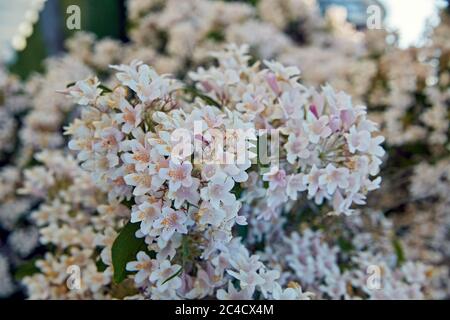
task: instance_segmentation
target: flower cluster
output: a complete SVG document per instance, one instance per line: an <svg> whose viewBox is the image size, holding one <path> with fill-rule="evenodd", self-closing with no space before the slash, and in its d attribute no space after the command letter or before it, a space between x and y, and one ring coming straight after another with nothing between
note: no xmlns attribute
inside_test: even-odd
<svg viewBox="0 0 450 320"><path fill-rule="evenodd" d="M272 299L444 298L449 296L448 267L450 232L448 213L449 154L448 150L450 61L448 13L442 12L440 24L428 30L424 47L403 49L396 47L396 35L380 30L358 30L346 21L343 9L331 6L322 16L316 0L260 0L256 4L203 0L127 0L131 40L125 44L113 39L99 39L80 31L66 42L67 54L46 60L44 74L31 76L25 84L0 69L0 296L7 296L17 289L10 272L25 285L29 298L79 299L106 298L197 299L206 298L235 299L265 298ZM74 266L80 268L82 276L79 290L66 280ZM381 290L368 274L374 265L381 270ZM35 263L32 254L37 244L42 254ZM66 140L78 159L67 154ZM163 73L173 73L179 81Z"/></svg>
<svg viewBox="0 0 450 320"><path fill-rule="evenodd" d="M75 159L70 156L65 156L61 151L44 151L36 155L36 160L39 164L30 169L25 170L25 180L24 185L18 192L41 200L39 206L31 212L31 218L38 227L40 235L39 240L41 245L54 248L47 250L44 256L36 261L35 265L37 273L25 274L22 281L27 290L28 296L32 299L102 299L111 297L111 255L110 251L113 239L117 235L114 231L115 223L120 223L119 218L128 214L127 208L116 203L108 203L104 194L96 187L87 173L81 169ZM79 274L83 275L78 287L70 287L67 278L73 267L77 268ZM102 271L97 270L99 263L102 267ZM104 215L99 216L96 211ZM76 286L76 282L71 285Z"/></svg>
<svg viewBox="0 0 450 320"><path fill-rule="evenodd" d="M385 139L377 134L377 125L366 117L366 107L352 105L351 97L343 92L336 92L329 86L323 87L321 91L305 87L298 83L300 72L296 67L285 67L276 61L265 61L268 69L258 70L257 65L247 66L249 58L245 46L239 48L231 46L224 52L215 54L219 62L218 66L205 70L201 68L190 76L198 83L196 86L227 107L233 108L242 113L244 118L254 122L260 133L270 135L272 140L280 144L280 148L270 161L271 166L263 176L264 185L252 188L252 194L263 198L265 207L261 210L260 215L267 220L278 214L286 202L299 200L303 192L317 204L322 204L324 200L331 200L335 214L351 214L353 203L364 204L367 192L378 188L381 178L376 178L384 151L380 145ZM249 196L248 201L255 197Z"/></svg>
<svg viewBox="0 0 450 320"><path fill-rule="evenodd" d="M240 215L242 201L260 203L256 208L259 217L268 220L278 215L288 200L297 201L303 192L320 204L326 199L332 200L334 212L350 214L352 202L362 204L367 192L377 188L380 178L373 181L368 177L376 175L384 151L379 145L384 139L373 136L377 126L367 119L364 107L353 107L349 97L326 86L320 94L299 84L299 69L267 61L268 68L260 68L258 63L250 65L246 47L231 45L224 51L212 53L218 61L218 67L202 68L188 75L197 83L194 90L164 75L160 75L148 66L136 61L128 65L112 66L121 85L111 90L102 88L97 78L79 81L65 91L83 107L81 119L76 119L65 131L72 136L69 147L78 152L78 158L97 184L110 198L131 203L130 223L139 223L138 237L145 239L149 253L138 252L137 261L127 264L127 270L138 271L134 281L143 288L150 298L196 298L208 296L228 282L228 291L217 291L218 298L236 294L252 297L257 290L267 297L303 297L300 287L288 288L286 293L277 283L278 272L268 270L233 237L233 226L247 224L245 216ZM238 155L249 150L241 140L242 132L250 140L262 140L267 133L274 137L280 134L280 157L285 159L270 164L265 173L259 153L254 162L250 152L242 159ZM247 192L245 186L251 172L258 181L254 186L256 192ZM242 253L233 259L224 259L230 250L229 246ZM241 291L234 293L229 276L239 281Z"/></svg>

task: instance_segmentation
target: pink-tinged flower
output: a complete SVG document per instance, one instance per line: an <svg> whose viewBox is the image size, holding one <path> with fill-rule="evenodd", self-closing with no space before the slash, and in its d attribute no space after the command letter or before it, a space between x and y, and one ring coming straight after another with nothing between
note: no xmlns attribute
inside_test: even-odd
<svg viewBox="0 0 450 320"><path fill-rule="evenodd" d="M143 195L154 189L152 183L152 176L150 175L146 172L137 172L135 173L131 173L125 176L124 179L127 184L135 187L133 191L134 196L138 196Z"/></svg>
<svg viewBox="0 0 450 320"><path fill-rule="evenodd" d="M159 218L161 214L161 207L159 203L155 202L151 203L146 201L139 205L133 206L131 216L131 222L133 223L140 222L140 229L143 234L146 235L149 233L155 220Z"/></svg>
<svg viewBox="0 0 450 320"><path fill-rule="evenodd" d="M174 200L174 204L175 208L179 209L186 201L191 204L198 205L200 198L199 190L198 190L200 183L199 179L193 177L192 181L192 185L188 187L181 186L180 188L175 191L170 190L168 195L170 199Z"/></svg>
<svg viewBox="0 0 450 320"><path fill-rule="evenodd" d="M272 72L267 72L265 78L266 81L269 86L276 95L279 95L281 92L281 90L278 84L276 75Z"/></svg>
<svg viewBox="0 0 450 320"><path fill-rule="evenodd" d="M308 148L309 142L308 138L304 135L300 136L297 136L293 133L291 133L288 138L288 142L284 145L287 152L287 161L291 164L295 164L297 158L304 159L309 158L311 154Z"/></svg>
<svg viewBox="0 0 450 320"><path fill-rule="evenodd" d="M276 208L285 203L288 199L288 198L285 187L277 187L273 190L269 189L267 191L266 197L268 206L271 207Z"/></svg>
<svg viewBox="0 0 450 320"><path fill-rule="evenodd" d="M175 87L173 81L169 79L164 75L160 75L153 69L147 65L141 65L138 69L138 74L139 78L135 88L132 88L137 94L140 100L145 103L149 103L157 99L166 97Z"/></svg>
<svg viewBox="0 0 450 320"><path fill-rule="evenodd" d="M97 87L101 84L100 83L97 77L93 77L86 80L77 81L75 85L71 87L66 90L62 91L63 94L68 92L71 96L75 98L77 103L81 105L87 105L94 104L96 100L101 94L102 90Z"/></svg>
<svg viewBox="0 0 450 320"><path fill-rule="evenodd" d="M152 273L158 270L159 265L157 260L151 259L145 252L141 251L137 253L137 261L132 261L127 263L126 268L127 271L138 271L136 274L134 279L136 284L142 284L144 281L149 280Z"/></svg>
<svg viewBox="0 0 450 320"><path fill-rule="evenodd" d="M260 113L265 109L265 105L260 101L261 99L255 96L256 95L248 92L245 92L242 98L242 102L240 102L236 105L236 109L241 112L244 113L249 113L253 115L256 115Z"/></svg>
<svg viewBox="0 0 450 320"><path fill-rule="evenodd" d="M248 159L246 159L244 164L229 164L223 165L223 171L236 182L243 182L247 181L248 177L248 175L246 171L251 165L251 161Z"/></svg>
<svg viewBox="0 0 450 320"><path fill-rule="evenodd" d="M318 143L321 138L323 139L328 137L332 132L331 128L328 125L329 120L328 116L321 116L320 118L316 119L317 118L312 119L309 123L304 125L304 127L308 135L309 139L310 142L315 144Z"/></svg>
<svg viewBox="0 0 450 320"><path fill-rule="evenodd" d="M314 294L310 292L303 292L299 284L293 285L283 290L280 285L277 283L274 285L274 289L272 295L274 300L311 300L311 297L315 295Z"/></svg>
<svg viewBox="0 0 450 320"><path fill-rule="evenodd" d="M382 179L381 177L377 177L377 178L373 180L367 179L366 180L364 184L364 185L367 190L368 191L372 191L378 189L379 189Z"/></svg>
<svg viewBox="0 0 450 320"><path fill-rule="evenodd" d="M111 68L121 72L117 72L116 75L117 79L124 85L129 87L135 91L136 91L137 82L139 81L139 77L138 68L141 64L142 66L142 61L134 60L129 64L131 65L110 65Z"/></svg>
<svg viewBox="0 0 450 320"><path fill-rule="evenodd" d="M346 168L335 168L333 164L328 164L326 168L323 170L323 174L319 177L319 185L327 190L328 194L332 195L338 187L344 189L349 186L348 176L349 178L349 170Z"/></svg>
<svg viewBox="0 0 450 320"><path fill-rule="evenodd" d="M234 182L231 178L227 178L224 180L215 179L209 182L207 187L201 189L201 197L203 200L211 202L212 205L218 208L220 207L220 203L223 203L225 205L229 205L236 201L235 195L230 192L234 186Z"/></svg>
<svg viewBox="0 0 450 320"><path fill-rule="evenodd" d="M250 300L252 297L252 292L250 288L246 288L240 291L237 290L234 286L230 280L228 283L228 291L221 289L217 291L217 299L222 300Z"/></svg>
<svg viewBox="0 0 450 320"><path fill-rule="evenodd" d="M264 63L274 74L276 78L282 81L287 82L292 79L297 79L300 74L300 70L297 67L293 66L289 66L287 67L280 63L275 61L269 61L265 60Z"/></svg>
<svg viewBox="0 0 450 320"><path fill-rule="evenodd" d="M305 95L304 95L299 92L295 90L291 90L286 92L283 92L279 100L284 112L285 117L288 119L292 118L299 119L304 119L304 109L300 106L302 106L306 103L306 99Z"/></svg>
<svg viewBox="0 0 450 320"><path fill-rule="evenodd" d="M150 146L146 142L144 146L137 140L131 140L129 143L132 153L124 153L122 157L123 161L127 164L132 164L135 166L135 170L139 172L149 168L149 166L151 163L151 150Z"/></svg>
<svg viewBox="0 0 450 320"><path fill-rule="evenodd" d="M340 111L340 117L342 125L344 130L346 130L351 127L354 123L356 119L356 117L354 111L350 109L345 109Z"/></svg>
<svg viewBox="0 0 450 320"><path fill-rule="evenodd" d="M313 165L310 172L303 177L303 182L308 188L308 197L312 197L316 194L319 189L319 179L322 173L321 172L315 165Z"/></svg>
<svg viewBox="0 0 450 320"><path fill-rule="evenodd" d="M294 174L287 177L287 181L286 194L293 200L297 200L298 196L298 193L306 190L308 188L307 187L304 182L304 176L303 172L298 174Z"/></svg>
<svg viewBox="0 0 450 320"><path fill-rule="evenodd" d="M359 131L357 131L355 126L351 126L349 133L345 135L347 140L348 145L350 153L355 153L356 150L363 152L367 151L369 147L371 138L369 132L365 130Z"/></svg>
<svg viewBox="0 0 450 320"><path fill-rule="evenodd" d="M159 176L160 178L169 182L169 191L177 191L181 187L189 187L192 185L193 181L191 174L192 169L192 165L190 162L186 161L180 164L170 161L168 168L161 168L159 171Z"/></svg>
<svg viewBox="0 0 450 320"><path fill-rule="evenodd" d="M373 176L377 175L378 174L380 170L380 166L382 162L378 157L371 157L371 160L369 164L369 174Z"/></svg>
<svg viewBox="0 0 450 320"><path fill-rule="evenodd" d="M113 153L117 154L119 150L119 143L124 139L124 134L115 127L110 127L103 129L100 133L100 140L94 143L94 150L98 152L107 153L113 154Z"/></svg>
<svg viewBox="0 0 450 320"><path fill-rule="evenodd" d="M282 168L281 170L277 168L272 168L271 171L263 176L263 181L268 181L269 183L269 190L274 190L278 188L284 188L286 185L286 173Z"/></svg>
<svg viewBox="0 0 450 320"><path fill-rule="evenodd" d="M309 109L312 114L317 118L315 119L319 119L319 114L317 108L318 107L314 104L311 104Z"/></svg>
<svg viewBox="0 0 450 320"><path fill-rule="evenodd" d="M142 115L143 105L139 104L134 107L130 105L128 101L124 98L120 99L119 109L123 112L116 114L116 119L118 123L123 124L121 128L123 132L127 134L131 132L135 128L137 128L142 121Z"/></svg>
<svg viewBox="0 0 450 320"><path fill-rule="evenodd" d="M163 240L168 241L172 236L176 232L183 234L187 234L187 229L184 224L187 219L186 215L180 211L176 211L169 207L164 207L162 210L162 216L155 221L153 225L156 229L161 229L161 236Z"/></svg>
<svg viewBox="0 0 450 320"><path fill-rule="evenodd" d="M219 164L205 164L202 166L201 175L202 179L208 181L215 179L218 180L226 179L227 175L223 172Z"/></svg>
<svg viewBox="0 0 450 320"><path fill-rule="evenodd" d="M171 154L171 134L167 131L159 131L157 137L156 135L150 138L148 138L148 142L151 146L155 148L161 156L170 156Z"/></svg>
<svg viewBox="0 0 450 320"><path fill-rule="evenodd" d="M214 289L218 283L218 280L214 273L215 271L211 264L209 262L204 270L201 266L198 266L197 276L193 279L185 273L181 277L185 279L185 284L184 288L191 291L185 293L186 298L191 299L200 299L212 294L215 290Z"/></svg>
<svg viewBox="0 0 450 320"><path fill-rule="evenodd" d="M321 205L324 201L326 199L331 199L331 196L324 190L319 188L315 194L314 196L310 197L311 198L309 199L314 198L314 202L318 205Z"/></svg>
<svg viewBox="0 0 450 320"><path fill-rule="evenodd" d="M262 220L269 221L279 216L279 210L276 209L276 208L269 206L265 206L259 213L257 217L258 220Z"/></svg>
<svg viewBox="0 0 450 320"><path fill-rule="evenodd" d="M339 117L335 115L332 115L330 118L329 122L329 126L332 131L332 132L336 132L340 130L341 128L341 121Z"/></svg>
<svg viewBox="0 0 450 320"><path fill-rule="evenodd" d="M330 214L340 215L340 214L344 212L348 212L349 208L351 204L348 200L343 197L340 191L338 191L334 193L332 203L333 210Z"/></svg>
<svg viewBox="0 0 450 320"><path fill-rule="evenodd" d="M243 226L248 225L247 218L248 217L241 215L237 215L239 216L236 216L235 220L236 224Z"/></svg>
<svg viewBox="0 0 450 320"><path fill-rule="evenodd" d="M277 270L267 270L263 269L260 273L260 275L264 280L264 284L260 285L260 288L262 293L265 298L267 298L267 293L271 293L275 289L276 281L276 280L280 278L280 272Z"/></svg>
<svg viewBox="0 0 450 320"><path fill-rule="evenodd" d="M216 227L220 226L224 221L226 217L226 213L222 208L214 207L211 203L207 201L203 201L197 213L198 219L199 224L203 225L207 225L209 224Z"/></svg>
<svg viewBox="0 0 450 320"><path fill-rule="evenodd" d="M208 128L215 128L220 127L223 123L223 121L224 115L217 111L220 109L210 106L205 106L205 107L201 109L202 114L202 118L206 124Z"/></svg>
<svg viewBox="0 0 450 320"><path fill-rule="evenodd" d="M254 270L242 270L242 269L238 272L231 270L227 270L227 273L231 275L233 277L240 281L240 286L244 289L248 287L253 291L256 286L260 286L264 284L265 282L264 278L263 278Z"/></svg>

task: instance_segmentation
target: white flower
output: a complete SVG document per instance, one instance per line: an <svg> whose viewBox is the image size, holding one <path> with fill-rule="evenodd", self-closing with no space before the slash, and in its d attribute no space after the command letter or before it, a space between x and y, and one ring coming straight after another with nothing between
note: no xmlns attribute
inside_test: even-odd
<svg viewBox="0 0 450 320"><path fill-rule="evenodd" d="M132 153L125 153L122 157L123 161L127 164L134 164L136 171L143 171L146 169L148 169L151 162L151 150L150 146L146 143L143 145L137 140L131 140L129 143Z"/></svg>
<svg viewBox="0 0 450 320"><path fill-rule="evenodd" d="M131 216L131 223L141 222L140 227L141 232L145 235L149 233L155 220L159 218L161 214L161 209L160 205L156 202L151 203L146 201L141 204L133 206Z"/></svg>
<svg viewBox="0 0 450 320"><path fill-rule="evenodd" d="M86 80L77 81L75 85L66 90L73 97L74 97L76 102L81 105L87 105L94 104L96 100L101 94L102 90L97 87L101 84L100 83L97 77L93 77Z"/></svg>
<svg viewBox="0 0 450 320"><path fill-rule="evenodd" d="M229 205L233 203L236 199L234 194L230 193L234 186L234 182L231 178L227 178L223 180L216 179L208 183L207 187L201 189L201 197L203 200L211 202L211 204L217 208L219 208L221 203L225 205Z"/></svg>
<svg viewBox="0 0 450 320"><path fill-rule="evenodd" d="M160 178L169 181L169 189L174 192L178 190L181 186L186 187L190 187L193 182L191 174L192 169L192 165L190 162L186 161L180 164L170 161L169 164L169 168L160 168L159 173Z"/></svg>
<svg viewBox="0 0 450 320"><path fill-rule="evenodd" d="M156 228L161 229L161 237L166 241L170 239L175 232L183 234L187 234L187 229L185 223L187 219L186 214L180 211L176 211L169 207L164 207L162 210L162 216L155 221L153 225Z"/></svg>
<svg viewBox="0 0 450 320"><path fill-rule="evenodd" d="M227 270L227 273L234 277L235 278L240 281L240 286L244 289L248 287L253 291L256 286L260 286L264 284L265 284L265 279L254 270L248 270L250 271L242 270L238 271L240 272L236 272L232 270Z"/></svg>
<svg viewBox="0 0 450 320"><path fill-rule="evenodd" d="M135 275L134 279L136 284L142 284L144 281L149 280L151 275L157 270L159 266L157 261L152 259L145 253L145 252L141 251L137 253L137 261L128 262L126 266L126 271L139 271Z"/></svg>
<svg viewBox="0 0 450 320"><path fill-rule="evenodd" d="M303 119L304 114L304 110L302 107L307 101L305 96L296 90L292 90L283 93L280 98L280 104L282 105L286 118Z"/></svg>
<svg viewBox="0 0 450 320"><path fill-rule="evenodd" d="M371 140L370 141L368 149L368 153L377 157L381 157L384 156L385 152L385 150L379 145L385 141L384 136L378 136L374 138L369 139Z"/></svg>
<svg viewBox="0 0 450 320"><path fill-rule="evenodd" d="M268 271L264 270L260 273L260 275L264 280L265 281L263 285L260 285L261 292L263 293L263 296L267 298L267 293L270 293L274 291L276 284L277 284L275 280L279 279L281 273L277 270L272 270Z"/></svg>
<svg viewBox="0 0 450 320"><path fill-rule="evenodd" d="M132 193L136 196L138 196L143 195L154 189L154 185L152 184L153 178L152 180L152 176L145 172L137 172L135 173L131 173L125 176L124 179L127 184L135 187Z"/></svg>
<svg viewBox="0 0 450 320"><path fill-rule="evenodd" d="M344 189L348 187L349 183L348 178L349 174L349 170L346 168L335 168L333 164L328 164L319 179L319 184L323 189L323 187L327 190L328 194L332 195L335 191L337 187Z"/></svg>
<svg viewBox="0 0 450 320"><path fill-rule="evenodd" d="M248 288L242 289L244 290L239 291L235 288L231 281L229 281L228 284L228 292L223 289L218 290L217 293L217 298L220 300L250 300L252 297L252 293L250 289Z"/></svg>
<svg viewBox="0 0 450 320"><path fill-rule="evenodd" d="M274 190L278 188L284 188L286 185L286 172L275 167L273 167L269 173L263 175L263 180L269 182L269 190Z"/></svg>
<svg viewBox="0 0 450 320"><path fill-rule="evenodd" d="M153 272L150 276L150 281L155 282L159 290L163 291L168 290L175 290L181 287L182 283L179 276L175 276L180 269L182 267L176 264L172 265L168 260L164 260L164 261L160 263L158 269Z"/></svg>
<svg viewBox="0 0 450 320"><path fill-rule="evenodd" d="M298 173L300 174L289 175L287 178L286 194L293 200L297 200L298 196L298 193L306 190L307 188L304 182L304 174L302 173Z"/></svg>
<svg viewBox="0 0 450 320"><path fill-rule="evenodd" d="M366 131L367 130L357 131L356 126L352 126L350 129L349 133L345 135L348 143L350 153L355 153L356 150L363 152L367 151L369 147L371 138L370 136L370 132Z"/></svg>
<svg viewBox="0 0 450 320"><path fill-rule="evenodd" d="M200 180L196 178L192 178L192 186L186 187L182 186L178 189L176 191L170 190L168 194L169 198L174 200L174 204L175 208L179 209L186 201L191 204L197 206L200 199L200 194L199 190Z"/></svg>
<svg viewBox="0 0 450 320"><path fill-rule="evenodd" d="M223 222L226 217L226 213L223 209L218 207L214 207L210 202L206 201L203 201L198 211L197 216L199 217L198 222L203 225L207 225L210 224L210 225L218 227Z"/></svg>
<svg viewBox="0 0 450 320"><path fill-rule="evenodd" d="M290 284L291 286L283 290L281 286L280 285L276 283L272 294L274 300L310 300L311 298L314 294L310 292L303 292L301 288L298 284L292 285Z"/></svg>
<svg viewBox="0 0 450 320"><path fill-rule="evenodd" d="M122 112L117 114L115 118L118 122L122 124L122 131L127 134L131 132L133 129L138 127L142 120L143 105L139 104L134 107L130 105L128 101L124 97L120 101L119 107Z"/></svg>
<svg viewBox="0 0 450 320"><path fill-rule="evenodd" d="M297 158L306 159L310 157L310 152L308 149L309 141L306 135L297 136L293 133L291 133L288 138L288 142L284 145L287 152L287 159L290 164L295 164Z"/></svg>
<svg viewBox="0 0 450 320"><path fill-rule="evenodd" d="M317 144L321 138L324 139L331 135L332 131L330 127L328 125L329 120L327 115L326 117L325 115L316 120L315 116L309 123L305 123L304 126L309 138L309 141L312 143Z"/></svg>
<svg viewBox="0 0 450 320"><path fill-rule="evenodd" d="M303 177L303 183L308 186L308 196L311 197L315 196L315 195L319 189L319 180L322 173L315 165L313 165L310 172Z"/></svg>
<svg viewBox="0 0 450 320"><path fill-rule="evenodd" d="M109 67L121 72L117 72L116 75L117 79L124 85L129 87L135 90L137 86L137 83L139 80L138 66L142 65L142 61L134 60L129 64L131 65L112 65Z"/></svg>

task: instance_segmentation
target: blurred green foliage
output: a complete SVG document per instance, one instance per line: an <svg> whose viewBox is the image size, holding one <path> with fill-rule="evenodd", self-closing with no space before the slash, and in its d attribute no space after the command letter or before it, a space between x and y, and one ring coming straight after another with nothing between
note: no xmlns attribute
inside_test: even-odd
<svg viewBox="0 0 450 320"><path fill-rule="evenodd" d="M122 25L121 18L124 14L122 11L121 0L60 0L59 3L60 26L57 27L62 30L64 39L67 39L79 30L69 30L66 26L66 19L68 15L66 12L68 6L73 5L78 5L81 10L81 31L87 31L92 32L100 38L106 37L119 38L122 36ZM39 21L34 26L34 32L27 40L27 47L22 51L17 53L17 57L15 61L9 68L11 72L16 74L23 78L27 78L31 73L43 71L43 62L48 54Z"/></svg>
<svg viewBox="0 0 450 320"><path fill-rule="evenodd" d="M30 73L35 72L39 72L43 71L42 61L46 58L47 52L44 45L44 42L39 24L35 24L33 33L27 40L27 47L22 51L18 52L15 62L9 68L11 72L18 75L22 78L26 78Z"/></svg>

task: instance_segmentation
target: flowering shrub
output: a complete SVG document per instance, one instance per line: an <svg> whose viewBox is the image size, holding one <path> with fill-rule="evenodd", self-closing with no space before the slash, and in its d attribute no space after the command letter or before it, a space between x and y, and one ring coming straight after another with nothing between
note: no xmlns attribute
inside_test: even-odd
<svg viewBox="0 0 450 320"><path fill-rule="evenodd" d="M10 295L16 288L11 271L20 279L31 299L197 299L201 298L238 299L262 298L279 299L400 299L444 298L449 296L448 269L450 222L448 218L448 123L449 79L448 16L442 12L440 25L429 30L425 47L401 49L396 46L395 35L378 30L356 31L340 8L333 7L322 16L315 0L261 0L256 4L201 0L128 0L130 42L126 44L80 32L66 42L67 54L46 60L46 72L33 76L24 84L0 71L0 296ZM367 274L375 266L381 270L381 291ZM80 287L69 276L74 265L82 274ZM76 160L66 149L66 145L76 153Z"/></svg>
<svg viewBox="0 0 450 320"><path fill-rule="evenodd" d="M146 241L136 256L137 261L125 264L128 271L137 271L135 282L149 298L201 298L212 295L225 298L235 294L250 298L258 291L266 298L288 295L276 281L280 275L278 271L267 269L233 234L235 225L247 225L246 216L239 214L242 203L253 204L258 219L276 220L287 206L306 197L313 198L317 204L330 199L334 214L350 214L352 203L363 204L367 192L376 189L381 179L371 179L378 171L384 151L379 145L384 138L372 136L377 131L375 123L367 120L364 107L352 107L350 97L343 93L335 93L331 87L325 87L320 93L300 85L298 68L266 61L267 68L260 68L260 63L249 64L248 48L231 45L225 51L212 53L218 61L218 66L189 73L197 86L193 89L165 75L159 75L148 66L138 62L127 65L113 66L121 85L111 90L102 87L96 77L78 82L65 91L83 106L81 119L77 119L65 131L73 137L68 146L78 152L78 158L100 188L112 199L130 204L131 214L126 230L135 224L139 225L136 236ZM270 135L273 141L279 135L280 160L266 168L261 164L260 143L264 136ZM130 254L112 246L112 263L116 282L123 279L120 262ZM287 290L292 298L306 297L297 284ZM254 157L244 142L256 141L258 154ZM251 175L256 180L247 191L245 184ZM233 290L232 279L239 280L239 291ZM114 243L120 247L121 235ZM240 253L229 257L231 251ZM228 292L221 288L228 285ZM238 155L248 152L243 158Z"/></svg>
<svg viewBox="0 0 450 320"><path fill-rule="evenodd" d="M17 291L17 287L10 273L15 267L27 259L37 244L38 236L37 230L31 226L23 219L32 205L32 200L17 196L15 192L20 183L21 152L18 152L20 121L22 115L30 107L30 100L23 85L18 78L10 74L0 66L0 279L0 298L7 297Z"/></svg>

